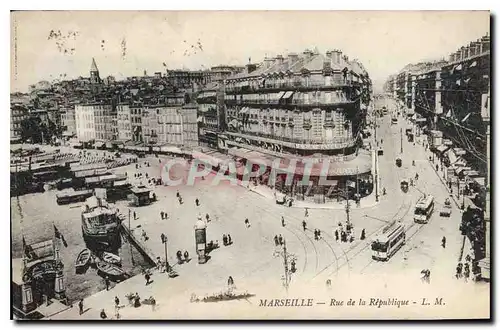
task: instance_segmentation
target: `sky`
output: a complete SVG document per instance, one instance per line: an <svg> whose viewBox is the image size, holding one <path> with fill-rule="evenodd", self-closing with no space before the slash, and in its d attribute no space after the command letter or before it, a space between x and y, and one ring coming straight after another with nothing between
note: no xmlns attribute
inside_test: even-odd
<svg viewBox="0 0 500 330"><path fill-rule="evenodd" d="M249 62L259 62L265 57L317 48L321 52L338 48L351 59L357 58L363 63L374 83L375 88L380 87L390 75L400 71L406 64L428 60L446 58L460 47L490 32L490 17L487 11L132 11L32 11L11 13L11 92L27 91L29 85L42 80L51 81L58 78L71 79L80 76L88 76L92 58L95 58L101 77L112 75L119 79L134 75L142 75L145 69L149 75L167 69L201 69L220 64L243 65Z"/></svg>

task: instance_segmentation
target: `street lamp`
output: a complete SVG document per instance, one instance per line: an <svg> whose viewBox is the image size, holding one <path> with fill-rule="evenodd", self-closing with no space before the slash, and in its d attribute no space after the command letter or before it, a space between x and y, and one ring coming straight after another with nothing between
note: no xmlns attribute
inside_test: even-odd
<svg viewBox="0 0 500 330"><path fill-rule="evenodd" d="M168 260L167 247L168 238L167 237L163 232L161 235L161 240L164 245L165 260L165 264L167 272L168 272L169 266Z"/></svg>

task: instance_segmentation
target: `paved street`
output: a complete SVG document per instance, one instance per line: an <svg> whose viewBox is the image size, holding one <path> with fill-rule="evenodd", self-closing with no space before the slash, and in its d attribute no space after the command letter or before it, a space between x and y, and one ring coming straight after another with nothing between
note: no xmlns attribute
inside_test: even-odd
<svg viewBox="0 0 500 330"><path fill-rule="evenodd" d="M134 233L139 238L143 229L149 238L140 242L153 254L163 259L165 251L159 235L164 232L168 237L168 259L180 276L170 280L165 274L155 273L152 284L144 287L144 279L139 276L119 285L111 293L102 293L107 303L95 297L89 298L88 304L112 308L113 295L137 291L142 296L154 295L160 301L165 294L178 296L178 307L183 302L187 303L192 293L201 296L223 290L228 276L234 277L237 288L259 295L269 294L269 290L284 293L282 286L283 261L274 244L273 235L282 235L286 241L288 251L297 261L297 271L292 276L290 289L322 290L327 279L332 280L332 287L341 288L343 284L360 279L373 281L387 286L394 278L418 285L422 269L431 269L432 281L441 285L462 287L471 285L454 279L455 267L459 259L463 241L458 229L461 213L453 204L451 218L439 217L439 211L448 193L432 168L423 144L424 136L419 137L414 145L403 136L403 153L401 154L401 132L409 124L400 117L397 125L391 125L390 115L377 119L379 126L377 134L384 152L379 158L379 171L382 187L386 188L387 195L380 195L380 202L373 207L358 209L351 204L350 219L354 226L355 240L351 243L340 243L335 240L333 233L338 223L346 220L345 210L310 209L307 220L307 231L301 229L304 213L302 209L284 207L242 187L230 185L227 181L217 186L211 186L212 174L190 186L183 185L178 187L157 186L153 188L159 200L151 206L130 209L136 212L138 218L129 220ZM407 243L387 262L372 261L371 256L370 240L385 226L393 220L401 221L407 228ZM210 253L211 259L203 266L197 263L194 247L194 225L199 214L203 219L208 212L210 219L207 229L207 240L219 241L221 247ZM413 208L417 200L423 193L435 195L436 209L427 225L413 223ZM146 158L140 162L142 172L158 178L161 165L157 158ZM420 179L404 194L400 188L400 179L414 177L417 172ZM176 250L187 251L193 259L188 263L176 264ZM125 308L120 314L125 317L145 317L143 312L135 312L133 308ZM230 234L234 243L229 246L222 246L222 234ZM114 170L133 174L135 164ZM178 189L185 202L180 206L175 196ZM320 229L322 238L314 240L313 229ZM119 202L119 208L127 215L127 202ZM397 157L403 158L403 165L400 169L394 164ZM366 239L362 242L359 237L362 228L366 229ZM168 220L160 220L160 211L168 212ZM168 309L168 315L186 315L180 312ZM444 235L447 240L446 248L441 247L441 239ZM247 216L252 226L246 228L244 221ZM84 317L97 317L89 311ZM281 226L281 216L285 218L285 227ZM201 206L194 205L197 197ZM390 110L396 105L387 103ZM152 167L143 166L148 161ZM415 166L410 165L415 159Z"/></svg>

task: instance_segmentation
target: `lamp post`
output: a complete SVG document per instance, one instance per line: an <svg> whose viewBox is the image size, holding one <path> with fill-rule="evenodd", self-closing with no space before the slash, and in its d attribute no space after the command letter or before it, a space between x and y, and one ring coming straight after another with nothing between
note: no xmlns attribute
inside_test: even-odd
<svg viewBox="0 0 500 330"><path fill-rule="evenodd" d="M162 243L164 244L165 262L165 264L167 272L168 272L169 266L168 260L167 245L168 240L167 236L163 233L162 232L161 237Z"/></svg>

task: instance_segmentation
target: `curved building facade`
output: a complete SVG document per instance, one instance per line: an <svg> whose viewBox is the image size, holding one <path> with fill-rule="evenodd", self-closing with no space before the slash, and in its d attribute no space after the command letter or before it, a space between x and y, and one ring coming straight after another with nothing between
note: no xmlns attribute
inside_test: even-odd
<svg viewBox="0 0 500 330"><path fill-rule="evenodd" d="M370 78L360 62L350 60L339 50L328 51L324 54L307 50L300 54L289 54L286 58L280 55L273 58L266 58L260 65L247 65L248 71L228 78L224 82L224 97L225 123L219 126L226 128L218 134L219 147L245 162L251 158L263 159L269 168L276 159L280 159L284 171L274 183L266 182L267 172L258 180L296 198L322 203L332 199L344 198L346 193L351 197L357 194L364 196L372 192L372 158L370 152L360 149L362 145L361 133L365 124L365 117L372 90ZM329 185L320 184L320 174L330 181ZM285 180L287 170L292 172L293 180ZM305 175L309 176L307 185L299 184ZM294 168L289 168L290 163L295 163Z"/></svg>

